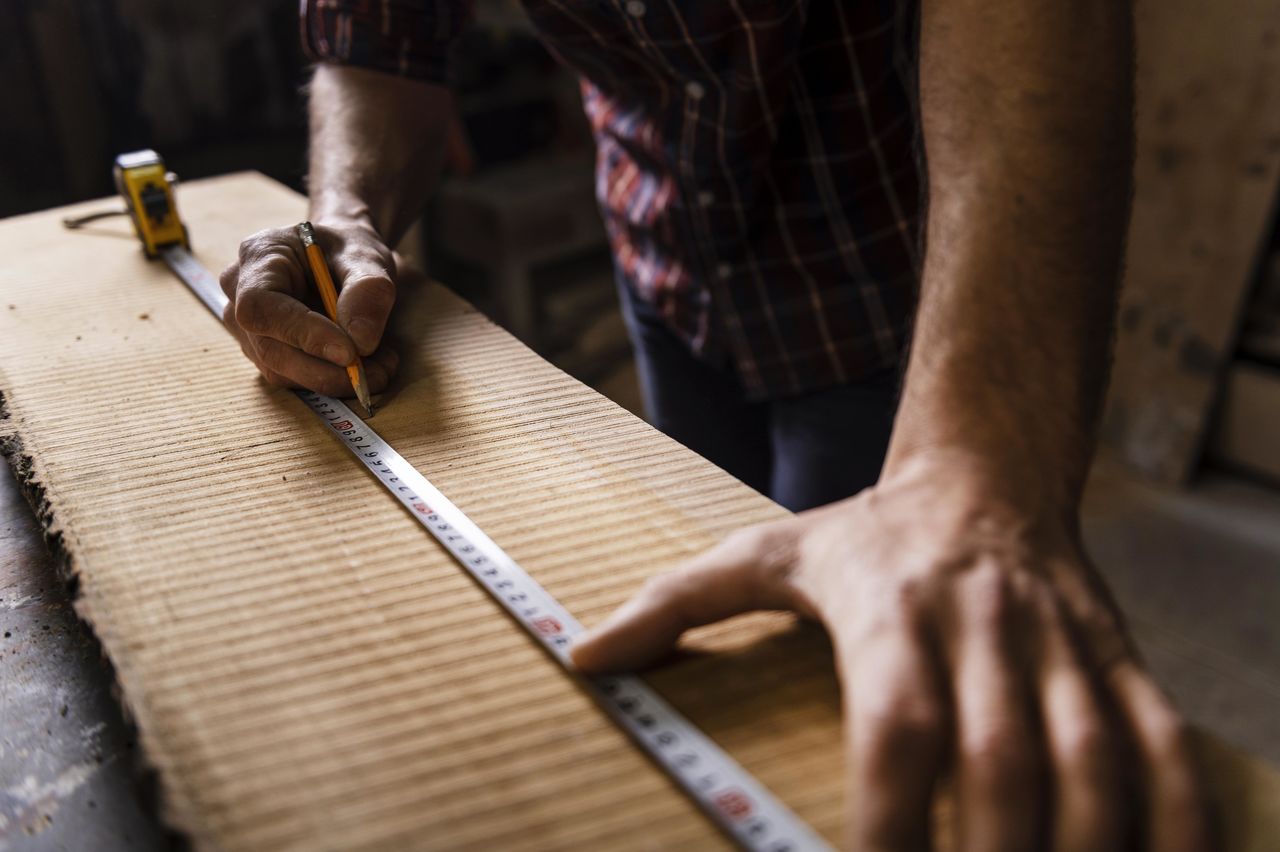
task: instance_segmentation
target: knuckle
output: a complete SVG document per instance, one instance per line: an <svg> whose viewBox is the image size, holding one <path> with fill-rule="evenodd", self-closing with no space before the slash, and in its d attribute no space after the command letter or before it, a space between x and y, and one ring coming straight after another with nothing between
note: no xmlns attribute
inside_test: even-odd
<svg viewBox="0 0 1280 852"><path fill-rule="evenodd" d="M1037 581L1028 591L1026 597L1029 603L1031 614L1042 630L1059 637L1069 637L1073 631L1072 624L1075 620L1073 615L1057 592L1050 584Z"/></svg>
<svg viewBox="0 0 1280 852"><path fill-rule="evenodd" d="M714 607L707 595L699 593L703 586L700 576L705 569L692 564L687 564L675 570L659 576L655 601L660 604L681 624L690 626L710 620Z"/></svg>
<svg viewBox="0 0 1280 852"><path fill-rule="evenodd" d="M254 332L262 332L271 329L275 319L270 308L269 301L259 290L248 290L240 293L234 304L235 320L242 328Z"/></svg>
<svg viewBox="0 0 1280 852"><path fill-rule="evenodd" d="M343 253L358 252L384 266L388 266L392 256L392 252L380 235L370 227L356 227L333 232L332 236L335 241L340 244L340 249Z"/></svg>
<svg viewBox="0 0 1280 852"><path fill-rule="evenodd" d="M252 234L241 242L239 248L239 256L242 263L256 258L267 252L281 248L286 238L286 230L279 228L259 230Z"/></svg>
<svg viewBox="0 0 1280 852"><path fill-rule="evenodd" d="M1123 628L1117 613L1110 608L1094 602L1078 604L1072 608L1071 619L1088 634L1098 637L1108 637L1123 635Z"/></svg>
<svg viewBox="0 0 1280 852"><path fill-rule="evenodd" d="M1153 717L1150 722L1152 750L1157 758L1168 763L1183 763L1189 760L1192 750L1192 735L1191 728L1181 716L1171 711Z"/></svg>
<svg viewBox="0 0 1280 852"><path fill-rule="evenodd" d="M926 578L917 576L904 577L898 584L896 584L888 598L885 614L889 617L890 623L901 625L911 624L915 622L933 594L933 588Z"/></svg>
<svg viewBox="0 0 1280 852"><path fill-rule="evenodd" d="M858 713L865 721L865 735L877 739L883 746L896 749L912 743L937 742L942 738L946 718L939 705L921 696L900 695L887 699L870 698L863 701L865 705Z"/></svg>
<svg viewBox="0 0 1280 852"><path fill-rule="evenodd" d="M354 269L362 269L368 271L375 270L379 273L385 275L388 268L389 255L385 253L381 246L369 240L347 240L341 250L343 261Z"/></svg>
<svg viewBox="0 0 1280 852"><path fill-rule="evenodd" d="M784 522L758 525L747 530L738 545L744 549L738 552L746 556L753 568L745 573L745 579L750 583L749 594L759 607L768 608L774 605L778 589L786 584L790 578L795 564L796 538L793 527Z"/></svg>
<svg viewBox="0 0 1280 852"><path fill-rule="evenodd" d="M995 624L1007 621L1015 607L1017 595L1010 582L1007 573L992 563L984 563L971 570L963 585L964 602L973 618L983 623Z"/></svg>
<svg viewBox="0 0 1280 852"><path fill-rule="evenodd" d="M291 386L291 383L281 375L265 368L259 368L265 381L273 387L283 389Z"/></svg>
<svg viewBox="0 0 1280 852"><path fill-rule="evenodd" d="M721 542L719 546L726 551L755 551L766 541L768 534L762 525L751 526L738 528L730 532Z"/></svg>
<svg viewBox="0 0 1280 852"><path fill-rule="evenodd" d="M259 261L255 269L261 279L270 279L274 278L288 280L291 276L291 268L295 266L296 259L282 249L264 255Z"/></svg>
<svg viewBox="0 0 1280 852"><path fill-rule="evenodd" d="M239 264L232 264L227 267L220 273L219 280L220 287L226 296L234 302L239 269Z"/></svg>
<svg viewBox="0 0 1280 852"><path fill-rule="evenodd" d="M256 337L254 341L258 355L257 360L260 365L275 372L283 374L291 370L291 356L295 350L287 344L271 337ZM296 381L302 376L294 375L285 377ZM296 373L296 367L291 371Z"/></svg>
<svg viewBox="0 0 1280 852"><path fill-rule="evenodd" d="M796 518L763 522L736 529L726 537L726 541L732 541L741 546L747 546L758 552L771 551L789 547L795 542L798 529Z"/></svg>
<svg viewBox="0 0 1280 852"><path fill-rule="evenodd" d="M878 596L876 606L857 620L855 629L846 639L862 646L880 639L905 633L914 633L921 625L925 615L930 593L928 582L915 578L907 578L889 585Z"/></svg>
<svg viewBox="0 0 1280 852"><path fill-rule="evenodd" d="M255 258L260 255L263 250L265 241L265 232L257 232L241 242L238 248L238 258L241 265L251 261Z"/></svg>
<svg viewBox="0 0 1280 852"><path fill-rule="evenodd" d="M640 596L652 600L659 601L669 599L680 583L675 572L670 571L651 576L645 580L639 592Z"/></svg>
<svg viewBox="0 0 1280 852"><path fill-rule="evenodd" d="M283 339L293 344L298 348L310 354L319 355L324 343L318 335L318 329L309 320L309 314L296 314L280 324L280 334Z"/></svg>
<svg viewBox="0 0 1280 852"><path fill-rule="evenodd" d="M1037 777L1039 770L1038 761L1033 757L1021 738L995 727L991 727L980 732L962 737L960 752L967 771L985 785L998 789L1012 789L1022 787Z"/></svg>
<svg viewBox="0 0 1280 852"><path fill-rule="evenodd" d="M1098 774L1110 765L1113 744L1111 735L1100 723L1089 721L1082 721L1059 734L1061 741L1060 747L1062 761L1070 767L1090 775Z"/></svg>
<svg viewBox="0 0 1280 852"><path fill-rule="evenodd" d="M681 568L652 576L646 580L636 598L650 608L667 612L675 616L681 623L688 623L693 619L688 611L690 603L685 592L689 570Z"/></svg>
<svg viewBox="0 0 1280 852"><path fill-rule="evenodd" d="M750 542L753 546L754 552L773 561L779 556L790 551L795 539L792 526L785 523L769 523L753 527Z"/></svg>
<svg viewBox="0 0 1280 852"><path fill-rule="evenodd" d="M284 345L272 338L266 337L259 337L254 340L260 363L273 369L282 361L284 353Z"/></svg>
<svg viewBox="0 0 1280 852"><path fill-rule="evenodd" d="M394 304L396 296L396 290L392 281L383 274L354 273L343 288L353 288L353 295L357 295L360 301L366 305L374 307L384 312L389 311Z"/></svg>

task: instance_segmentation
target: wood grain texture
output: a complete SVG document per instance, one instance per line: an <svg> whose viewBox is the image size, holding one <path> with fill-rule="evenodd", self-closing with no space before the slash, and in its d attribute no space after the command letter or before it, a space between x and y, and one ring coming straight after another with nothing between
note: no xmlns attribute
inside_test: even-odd
<svg viewBox="0 0 1280 852"><path fill-rule="evenodd" d="M1239 316L1255 266L1266 239L1280 181L1280 0L1229 0L1208 5L1190 0L1137 3L1137 155L1135 197L1112 391L1104 426L1104 441L1132 466L1155 479L1171 483L1186 482L1198 460L1217 381L1233 350Z"/></svg>
<svg viewBox="0 0 1280 852"><path fill-rule="evenodd" d="M162 777L167 819L205 849L722 849L724 839L380 488L292 395L267 388L224 330L160 265L146 263L123 221L68 234L52 212L0 222L0 379L9 415L2 429L79 584L78 610L93 626L114 664L148 756ZM553 594L588 625L601 618L649 576L699 551L742 524L786 516L783 510L546 363L443 288L409 281L400 310L405 356L402 380L381 406L374 425ZM842 801L839 696L828 646L819 631L777 614L759 614L695 633L690 654L651 673L650 682L821 833L838 839ZM219 269L247 232L300 219L304 200L260 176L240 175L183 186L179 200L205 265ZM1275 776L1231 754L1218 772L1266 800ZM1256 836L1279 837L1274 807L1241 824Z"/></svg>

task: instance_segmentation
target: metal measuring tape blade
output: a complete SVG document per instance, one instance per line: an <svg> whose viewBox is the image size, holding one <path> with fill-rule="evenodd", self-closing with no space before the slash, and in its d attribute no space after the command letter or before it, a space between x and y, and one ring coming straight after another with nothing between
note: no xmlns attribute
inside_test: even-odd
<svg viewBox="0 0 1280 852"><path fill-rule="evenodd" d="M796 852L831 848L812 829L640 678L633 675L586 677L575 671L568 654L573 638L585 630L574 617L443 494L343 402L308 390L295 390L295 394L374 477L524 629L585 687L600 706L694 801L718 825L744 849L766 852ZM228 301L216 277L200 264L185 247L179 245L160 250L161 258L219 320Z"/></svg>

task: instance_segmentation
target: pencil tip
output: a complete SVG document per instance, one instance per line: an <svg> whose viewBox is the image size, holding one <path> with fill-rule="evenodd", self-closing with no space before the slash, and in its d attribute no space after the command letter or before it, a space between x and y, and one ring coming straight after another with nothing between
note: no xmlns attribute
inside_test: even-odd
<svg viewBox="0 0 1280 852"><path fill-rule="evenodd" d="M372 417L374 412L371 396L368 389L368 382L363 365L358 358L355 363L356 374L352 379L352 383L357 399L365 411L365 417Z"/></svg>

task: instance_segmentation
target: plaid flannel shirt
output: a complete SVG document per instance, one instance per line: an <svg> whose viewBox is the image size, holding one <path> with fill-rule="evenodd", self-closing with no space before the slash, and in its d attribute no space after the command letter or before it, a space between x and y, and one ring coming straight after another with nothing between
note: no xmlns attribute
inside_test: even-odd
<svg viewBox="0 0 1280 852"><path fill-rule="evenodd" d="M897 363L903 352L919 271L920 179L915 102L914 0L729 0L688 4L672 0L527 0L525 9L549 49L582 78L583 100L597 143L597 193L618 269L626 286L651 304L697 356L715 364L731 363L750 398L761 399L794 395L850 382ZM301 36L311 57L443 83L448 80L449 46L471 14L468 0L302 0Z"/></svg>

